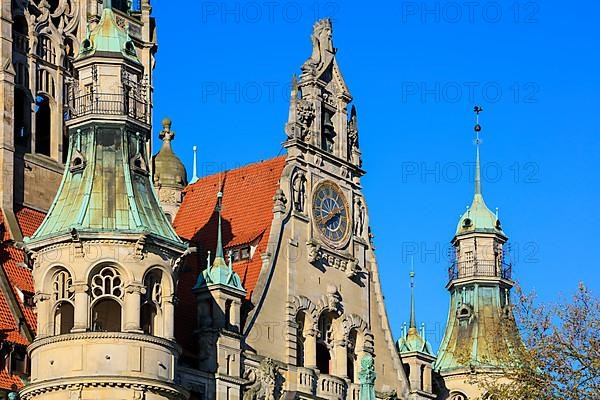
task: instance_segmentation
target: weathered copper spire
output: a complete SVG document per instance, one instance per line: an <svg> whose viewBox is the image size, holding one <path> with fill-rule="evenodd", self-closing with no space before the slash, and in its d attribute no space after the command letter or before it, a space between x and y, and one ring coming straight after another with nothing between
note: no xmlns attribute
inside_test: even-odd
<svg viewBox="0 0 600 400"><path fill-rule="evenodd" d="M411 270L410 274L411 284L410 282L411 290L411 301L410 322L410 328L416 328L415 306L414 290L414 286L415 282L414 281L415 276L414 267L414 259L415 258L411 259Z"/></svg>

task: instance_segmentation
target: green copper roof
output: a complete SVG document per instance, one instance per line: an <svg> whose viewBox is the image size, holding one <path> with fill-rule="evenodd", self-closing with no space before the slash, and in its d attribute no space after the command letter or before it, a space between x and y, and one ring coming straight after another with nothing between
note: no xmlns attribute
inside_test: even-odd
<svg viewBox="0 0 600 400"><path fill-rule="evenodd" d="M482 195L481 186L480 160L479 143L479 138L477 138L476 162L475 167L475 191L472 203L465 213L461 217L457 226L456 235L474 232L480 232L499 233L504 235L497 215L490 210L486 205ZM477 124L476 130L481 128Z"/></svg>
<svg viewBox="0 0 600 400"><path fill-rule="evenodd" d="M153 186L150 181L145 151L147 138L118 126L94 126L75 132L71 132L68 159L72 161L67 165L56 197L44 221L31 238L31 242L71 232L74 227L78 232L92 232L145 233L178 244L183 244L169 223L158 202Z"/></svg>
<svg viewBox="0 0 600 400"><path fill-rule="evenodd" d="M408 353L413 352L418 352L426 354L431 356L435 356L434 355L431 345L428 341L424 340L422 336L418 331L416 327L412 327L397 341L397 349L400 354Z"/></svg>
<svg viewBox="0 0 600 400"><path fill-rule="evenodd" d="M499 368L511 361L511 357L516 356L515 350L522 346L510 307L508 290L497 285L491 286L470 285L455 288L451 292L451 300L447 326L438 354L434 369L439 372L450 372L456 370L475 368Z"/></svg>
<svg viewBox="0 0 600 400"><path fill-rule="evenodd" d="M175 132L171 130L172 121L166 117L162 122L163 128L159 136L163 140L163 144L159 152L153 157L154 166L153 170L154 176L154 181L162 186L184 188L187 184L187 173L185 167L179 158L172 150L171 143L175 136Z"/></svg>
<svg viewBox="0 0 600 400"><path fill-rule="evenodd" d="M207 262L207 268L198 276L198 280L193 288L195 290L214 285L223 285L246 293L239 276L232 268L232 257L230 253L229 258L229 265L225 262L222 242L221 211L221 203L223 192L217 193L217 204L216 211L218 214L218 234L215 258L211 266L210 261L210 251Z"/></svg>
<svg viewBox="0 0 600 400"><path fill-rule="evenodd" d="M136 53L135 46L127 31L119 26L117 23L115 15L112 9L112 4L110 0L105 0L101 18L97 25L87 36L82 43L78 58L88 57L98 53L111 53L118 54L137 63L140 63Z"/></svg>

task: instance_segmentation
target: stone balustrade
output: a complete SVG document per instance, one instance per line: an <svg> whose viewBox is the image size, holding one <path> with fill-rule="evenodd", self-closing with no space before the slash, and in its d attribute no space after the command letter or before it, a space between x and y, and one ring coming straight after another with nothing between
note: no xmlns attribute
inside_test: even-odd
<svg viewBox="0 0 600 400"><path fill-rule="evenodd" d="M320 374L318 381L317 392L317 396L322 398L334 400L345 400L346 398L347 384L345 380L341 378L334 376L324 374Z"/></svg>
<svg viewBox="0 0 600 400"><path fill-rule="evenodd" d="M351 383L349 386L348 391L348 395L347 399L350 400L359 400L360 396L360 385L355 383Z"/></svg>
<svg viewBox="0 0 600 400"><path fill-rule="evenodd" d="M316 393L317 376L314 370L309 368L297 367L297 387L299 392L315 395Z"/></svg>

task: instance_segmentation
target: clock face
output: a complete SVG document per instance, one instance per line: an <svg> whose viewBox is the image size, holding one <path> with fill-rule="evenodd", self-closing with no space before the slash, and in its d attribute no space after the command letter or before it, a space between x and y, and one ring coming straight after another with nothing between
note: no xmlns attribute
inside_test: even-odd
<svg viewBox="0 0 600 400"><path fill-rule="evenodd" d="M320 233L328 240L336 244L340 243L346 238L349 231L348 209L346 201L344 196L336 185L329 182L319 184L314 194L312 208L314 221Z"/></svg>

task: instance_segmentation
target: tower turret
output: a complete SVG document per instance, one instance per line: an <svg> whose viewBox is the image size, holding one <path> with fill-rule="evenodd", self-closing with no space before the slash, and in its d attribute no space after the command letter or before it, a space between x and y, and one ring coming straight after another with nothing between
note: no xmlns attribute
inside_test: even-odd
<svg viewBox="0 0 600 400"><path fill-rule="evenodd" d="M185 399L188 393L176 383L176 367L180 349L174 341L174 308L177 270L187 246L178 238L161 209L152 187L148 165L148 142L150 138L148 107L139 92L143 70L126 31L118 26L109 1L105 1L101 20L89 34L75 63L80 79L76 85L85 94L71 93L72 112L67 123L69 130L69 147L68 160L58 193L42 225L25 243L32 269L36 293L38 336L29 347L32 366L31 383L21 391L21 399L71 399L75 398L114 399Z"/></svg>
<svg viewBox="0 0 600 400"><path fill-rule="evenodd" d="M231 383L240 379L242 370L241 357L241 308L246 292L237 273L233 269L231 252L228 258L228 263L225 261L222 236L222 218L221 214L223 193L218 191L215 210L217 221L217 243L215 251L215 257L212 264L208 253L207 267L199 276L196 284L193 289L197 299L198 330L197 328L199 369L215 375L216 393L229 393L230 398L239 399L240 393L239 386Z"/></svg>
<svg viewBox="0 0 600 400"><path fill-rule="evenodd" d="M514 284L511 278L511 265L508 261L506 245L508 239L503 231L497 215L488 209L484 201L481 187L480 156L480 134L482 129L479 123L479 115L483 110L479 107L474 108L478 120L475 126L476 139L475 188L472 204L461 217L452 243L455 254L449 271L449 281L447 285L451 298L448 322L434 369L442 376L449 398L471 399L481 395L480 389L468 378L471 373L486 373L496 371L519 344L510 307L510 291Z"/></svg>
<svg viewBox="0 0 600 400"><path fill-rule="evenodd" d="M435 357L430 344L425 338L425 327L423 323L420 333L417 327L415 312L414 279L415 277L414 269L410 271L411 285L411 298L410 323L407 331L405 323L403 331L403 336L397 341L397 349L400 355L404 369L409 381L409 400L417 400L432 399L436 397L433 393L432 382L432 370Z"/></svg>
<svg viewBox="0 0 600 400"><path fill-rule="evenodd" d="M173 151L171 144L175 137L175 132L171 130L172 122L169 118L165 118L162 122L163 128L159 135L163 142L161 149L153 158L153 181L162 207L170 222L174 220L183 199L183 192L187 184L187 173L185 167L179 158Z"/></svg>

